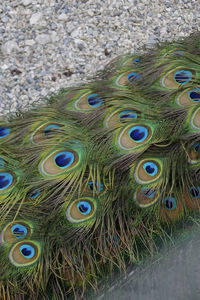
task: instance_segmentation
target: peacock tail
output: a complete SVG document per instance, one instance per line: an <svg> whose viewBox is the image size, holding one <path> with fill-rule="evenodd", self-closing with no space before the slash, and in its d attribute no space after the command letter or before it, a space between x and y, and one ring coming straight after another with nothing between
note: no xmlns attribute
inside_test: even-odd
<svg viewBox="0 0 200 300"><path fill-rule="evenodd" d="M156 237L163 239L171 228L192 215L199 212L200 204L200 34L196 33L184 40L158 45L156 49L150 49L143 54L128 54L114 60L90 82L81 86L61 90L42 106L34 108L28 112L19 112L15 115L8 115L0 121L0 231L0 299L54 299L83 298L87 288L97 289L99 279L104 278L117 268L124 271L128 262L137 262L144 248L152 254Z"/></svg>

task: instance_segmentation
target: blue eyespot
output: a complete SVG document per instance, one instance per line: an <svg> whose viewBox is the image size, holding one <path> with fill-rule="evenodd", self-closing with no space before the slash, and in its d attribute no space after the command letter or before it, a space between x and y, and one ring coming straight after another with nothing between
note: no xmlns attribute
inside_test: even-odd
<svg viewBox="0 0 200 300"><path fill-rule="evenodd" d="M200 187L191 187L189 190L189 192L192 197L193 198L197 198L195 199L200 198Z"/></svg>
<svg viewBox="0 0 200 300"><path fill-rule="evenodd" d="M12 185L13 180L13 176L9 173L5 173L7 172L3 173L0 173L0 191L2 191L6 189L11 185Z"/></svg>
<svg viewBox="0 0 200 300"><path fill-rule="evenodd" d="M174 75L174 79L178 84L183 85L189 83L193 76L192 72L190 71L184 70L181 70L177 71Z"/></svg>
<svg viewBox="0 0 200 300"><path fill-rule="evenodd" d="M72 152L64 151L63 152L59 152L59 153L55 155L54 160L54 161L56 165L57 166L63 169L64 169L72 165L74 161L74 154Z"/></svg>
<svg viewBox="0 0 200 300"><path fill-rule="evenodd" d="M153 176L157 175L158 171L158 168L156 164L152 162L147 162L143 164L143 168L145 172L149 175L153 177Z"/></svg>
<svg viewBox="0 0 200 300"><path fill-rule="evenodd" d="M0 126L0 139L3 138L7 137L10 133L10 129L9 128L4 126Z"/></svg>
<svg viewBox="0 0 200 300"><path fill-rule="evenodd" d="M80 213L84 215L88 215L91 211L92 207L91 207L90 203L89 203L85 201L81 201L77 203L77 207Z"/></svg>
<svg viewBox="0 0 200 300"><path fill-rule="evenodd" d="M27 228L24 226L20 224L16 224L11 227L11 231L16 238L21 239L25 238L27 234Z"/></svg>
<svg viewBox="0 0 200 300"><path fill-rule="evenodd" d="M173 54L173 55L178 56L183 56L184 52L184 51L177 50L179 51L175 51Z"/></svg>
<svg viewBox="0 0 200 300"><path fill-rule="evenodd" d="M148 136L148 131L146 127L142 126L135 126L133 127L128 131L130 138L134 140L136 143L140 143L146 140Z"/></svg>
<svg viewBox="0 0 200 300"><path fill-rule="evenodd" d="M166 197L163 201L166 209L170 210L174 210L176 207L176 201L174 197Z"/></svg>
<svg viewBox="0 0 200 300"><path fill-rule="evenodd" d="M47 126L46 126L44 130L44 135L47 137L49 137L55 134L56 130L60 128L60 126L56 124L52 124Z"/></svg>
<svg viewBox="0 0 200 300"><path fill-rule="evenodd" d="M96 193L99 192L102 192L104 188L104 186L102 182L100 182L100 187L99 187L97 182L96 180L94 185L93 181L90 181L88 184L88 188L92 191ZM94 187L95 184L95 189ZM99 188L99 191L98 190Z"/></svg>
<svg viewBox="0 0 200 300"><path fill-rule="evenodd" d="M137 113L135 111L131 110L126 110L122 112L121 112L118 117L121 122L122 122L127 119L137 119L138 117Z"/></svg>
<svg viewBox="0 0 200 300"><path fill-rule="evenodd" d="M33 258L35 254L35 250L34 247L31 246L27 244L23 244L25 245L20 246L20 251L23 256L27 259L29 259Z"/></svg>
<svg viewBox="0 0 200 300"><path fill-rule="evenodd" d="M30 191L27 195L29 198L34 200L35 199L40 195L40 189L39 188L36 190Z"/></svg>
<svg viewBox="0 0 200 300"><path fill-rule="evenodd" d="M131 73L127 75L127 80L128 78L129 82L133 83L133 81L134 81L140 77L141 75L140 74L135 72L131 72Z"/></svg>
<svg viewBox="0 0 200 300"><path fill-rule="evenodd" d="M92 94L87 97L87 101L90 106L94 108L98 107L102 105L102 101L101 97L97 94Z"/></svg>
<svg viewBox="0 0 200 300"><path fill-rule="evenodd" d="M155 195L155 191L152 189L151 188L147 189L148 188L142 188L142 191L145 196L150 199L154 199L153 198Z"/></svg>
<svg viewBox="0 0 200 300"><path fill-rule="evenodd" d="M132 64L133 64L137 63L141 61L141 59L137 58L136 58L132 60Z"/></svg>
<svg viewBox="0 0 200 300"><path fill-rule="evenodd" d="M194 151L196 152L200 152L200 143L196 143L193 147Z"/></svg>
<svg viewBox="0 0 200 300"><path fill-rule="evenodd" d="M188 95L191 100L195 102L200 102L200 90L197 88L193 89L188 92Z"/></svg>

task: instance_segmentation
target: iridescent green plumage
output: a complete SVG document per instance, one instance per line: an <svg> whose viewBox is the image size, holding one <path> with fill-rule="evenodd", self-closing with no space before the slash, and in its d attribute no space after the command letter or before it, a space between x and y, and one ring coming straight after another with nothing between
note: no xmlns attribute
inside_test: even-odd
<svg viewBox="0 0 200 300"><path fill-rule="evenodd" d="M200 68L200 38L199 33L183 41L162 45L142 55L126 55L113 62L92 82L82 86L60 91L44 106L16 116L10 116L0 123L0 214L1 244L0 299L67 299L74 294L79 299L83 297L88 286L96 290L98 279L104 277L117 267L124 270L128 261L137 261L143 248L152 253L155 236L164 237L168 228L185 217L199 211L200 199Z"/></svg>

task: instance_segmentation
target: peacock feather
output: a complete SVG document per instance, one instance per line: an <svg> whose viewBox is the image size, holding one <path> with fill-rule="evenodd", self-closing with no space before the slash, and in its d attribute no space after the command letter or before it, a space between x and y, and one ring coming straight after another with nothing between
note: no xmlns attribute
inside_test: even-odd
<svg viewBox="0 0 200 300"><path fill-rule="evenodd" d="M83 298L87 289L97 289L99 279L104 278L117 268L125 270L127 262L138 262L141 252L145 249L152 254L156 238L164 238L168 232L183 220L199 212L200 202L200 34L197 33L187 38L170 44L163 43L143 54L128 54L114 60L93 81L81 86L62 90L41 107L36 107L27 112L19 112L15 115L8 115L6 119L0 122L0 276L0 299L54 299Z"/></svg>

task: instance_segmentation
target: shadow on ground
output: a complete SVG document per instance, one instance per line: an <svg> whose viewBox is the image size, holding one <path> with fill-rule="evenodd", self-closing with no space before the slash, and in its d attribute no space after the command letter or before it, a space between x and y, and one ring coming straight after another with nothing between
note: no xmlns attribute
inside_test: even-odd
<svg viewBox="0 0 200 300"><path fill-rule="evenodd" d="M127 276L119 278L114 282L97 297L91 299L100 300L174 300L172 299L181 300L200 300L200 226L192 225L189 229L185 230L176 236L171 244L163 247L155 260L145 264L141 267L132 266L128 271Z"/></svg>

